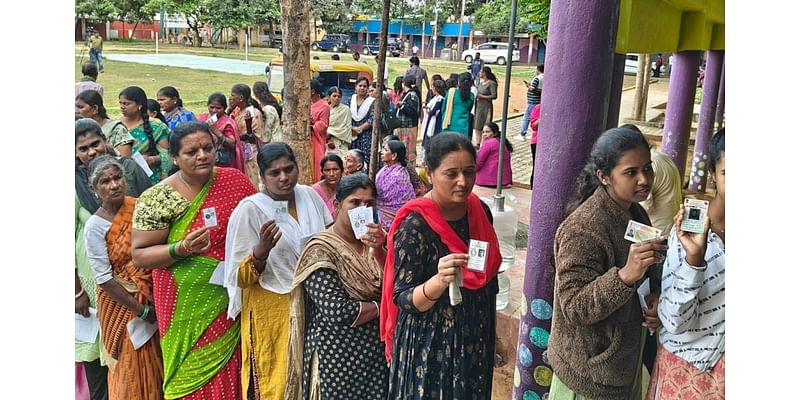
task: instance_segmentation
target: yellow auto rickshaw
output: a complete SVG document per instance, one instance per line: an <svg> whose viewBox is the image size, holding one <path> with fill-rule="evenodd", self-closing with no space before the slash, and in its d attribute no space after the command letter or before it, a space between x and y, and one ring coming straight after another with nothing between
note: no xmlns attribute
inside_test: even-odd
<svg viewBox="0 0 800 400"><path fill-rule="evenodd" d="M322 85L325 93L331 87L338 86L342 92L342 104L350 105L350 98L354 95L356 80L360 77L366 77L371 84L373 77L373 71L367 64L351 61L317 60L310 60L311 78L315 78L319 80ZM268 82L269 89L279 102L283 103L284 73L283 57L276 57L269 63Z"/></svg>

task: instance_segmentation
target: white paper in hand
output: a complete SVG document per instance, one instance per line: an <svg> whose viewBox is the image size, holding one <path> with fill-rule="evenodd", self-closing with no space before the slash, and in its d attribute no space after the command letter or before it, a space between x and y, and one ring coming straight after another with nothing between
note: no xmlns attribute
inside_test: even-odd
<svg viewBox="0 0 800 400"><path fill-rule="evenodd" d="M646 297L651 294L649 278L646 278L637 289L637 293L639 297L640 304L643 310L649 309L647 304ZM651 336L654 332L654 329L649 329Z"/></svg>
<svg viewBox="0 0 800 400"><path fill-rule="evenodd" d="M75 339L82 342L91 343L95 343L97 339L100 327L96 309L90 307L89 310L90 316L87 318L75 312Z"/></svg>
<svg viewBox="0 0 800 400"><path fill-rule="evenodd" d="M367 223L372 222L372 207L367 207L362 206L348 210L348 215L350 219L351 225L356 239L360 239L367 231Z"/></svg>
<svg viewBox="0 0 800 400"><path fill-rule="evenodd" d="M131 341L135 350L137 350L145 344L153 335L158 329L156 323L149 323L137 317L131 320L127 324L127 330Z"/></svg>
<svg viewBox="0 0 800 400"><path fill-rule="evenodd" d="M145 173L150 178L153 174L153 172L148 165L146 161L143 157L140 152L137 152L133 153L132 158L137 164Z"/></svg>
<svg viewBox="0 0 800 400"><path fill-rule="evenodd" d="M288 210L288 201L275 201L273 207L274 222L279 223L284 223L288 222L289 215Z"/></svg>
<svg viewBox="0 0 800 400"><path fill-rule="evenodd" d="M221 261L214 270L210 279L208 283L220 286L224 286L224 277L225 261Z"/></svg>
<svg viewBox="0 0 800 400"><path fill-rule="evenodd" d="M485 272L485 266L488 246L488 242L471 239L470 242L469 253L469 259L467 267L471 270L479 272Z"/></svg>
<svg viewBox="0 0 800 400"><path fill-rule="evenodd" d="M246 109L247 115L251 118L253 118L255 113L254 110L254 106L248 106Z"/></svg>
<svg viewBox="0 0 800 400"><path fill-rule="evenodd" d="M215 124L217 122L218 118L217 114L212 114L207 120L208 124L211 125Z"/></svg>
<svg viewBox="0 0 800 400"><path fill-rule="evenodd" d="M207 228L212 228L217 226L217 219L216 212L214 207L210 207L202 210L204 226Z"/></svg>
<svg viewBox="0 0 800 400"><path fill-rule="evenodd" d="M454 281L449 284L449 294L451 306L455 306L462 303L462 295L459 287L463 287L463 275L460 267L456 269L456 276Z"/></svg>

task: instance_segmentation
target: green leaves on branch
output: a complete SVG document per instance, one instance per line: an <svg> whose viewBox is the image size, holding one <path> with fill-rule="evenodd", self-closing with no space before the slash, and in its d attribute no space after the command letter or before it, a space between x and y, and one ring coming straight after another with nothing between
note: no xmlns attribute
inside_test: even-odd
<svg viewBox="0 0 800 400"><path fill-rule="evenodd" d="M550 0L517 0L517 19L515 31L519 33L528 33L538 37L545 42L546 40L550 7ZM511 6L511 0L492 0L484 4L476 10L474 17L474 28L486 34L493 35L506 35L510 24Z"/></svg>

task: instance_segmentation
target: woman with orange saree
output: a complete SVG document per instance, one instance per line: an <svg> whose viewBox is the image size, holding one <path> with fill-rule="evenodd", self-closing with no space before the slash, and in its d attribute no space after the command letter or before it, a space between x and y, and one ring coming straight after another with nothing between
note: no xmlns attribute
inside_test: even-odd
<svg viewBox="0 0 800 400"><path fill-rule="evenodd" d="M151 271L133 265L130 254L131 225L136 199L125 196L126 183L122 165L111 156L106 155L95 159L88 165L89 180L93 190L103 203L86 223L84 233L87 253L97 284L98 316L103 333L101 350L108 365L108 399L157 400L163 398L162 387L163 375L161 351L158 336L153 335L156 330L156 317L152 299ZM147 332L140 338L129 335L130 328Z"/></svg>
<svg viewBox="0 0 800 400"><path fill-rule="evenodd" d="M227 225L231 213L240 200L255 193L255 189L244 174L234 168L214 168L216 144L208 126L198 122L187 122L180 125L171 133L169 148L178 171L143 193L137 202L133 217L132 250L133 263L141 267L153 269L154 300L158 319L164 366L164 399L240 400L242 396L239 383L241 363L240 332L239 319L227 319L228 295L222 285Z"/></svg>

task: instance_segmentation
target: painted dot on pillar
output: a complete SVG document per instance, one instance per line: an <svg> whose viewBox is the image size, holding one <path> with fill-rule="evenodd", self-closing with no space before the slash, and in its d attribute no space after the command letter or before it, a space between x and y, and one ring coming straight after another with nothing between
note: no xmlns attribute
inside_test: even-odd
<svg viewBox="0 0 800 400"><path fill-rule="evenodd" d="M704 176L705 175L705 171L703 170L699 170L698 173L700 176Z"/></svg>
<svg viewBox="0 0 800 400"><path fill-rule="evenodd" d="M529 333L529 338L531 342L537 347L542 349L546 349L548 344L549 338L549 334L546 330L539 327L534 327Z"/></svg>
<svg viewBox="0 0 800 400"><path fill-rule="evenodd" d="M530 367L533 363L533 357L531 352L526 345L520 343L518 352L519 354L519 360L522 365L526 368Z"/></svg>
<svg viewBox="0 0 800 400"><path fill-rule="evenodd" d="M698 168L701 169L705 168L706 164L706 162L704 161L698 163Z"/></svg>
<svg viewBox="0 0 800 400"><path fill-rule="evenodd" d="M543 320L549 320L552 316L553 309L551 305L546 301L542 299L534 299L531 303L531 314L538 319Z"/></svg>
<svg viewBox="0 0 800 400"><path fill-rule="evenodd" d="M521 379L520 373L518 367L515 367L514 378L514 386L517 387L520 385Z"/></svg>
<svg viewBox="0 0 800 400"><path fill-rule="evenodd" d="M521 314L519 315L525 316L527 312L527 300L524 294L522 296L522 301L520 305L521 307Z"/></svg>
<svg viewBox="0 0 800 400"><path fill-rule="evenodd" d="M553 374L552 369L542 365L538 365L540 366L535 367L533 374L534 380L538 385L543 386L550 386Z"/></svg>
<svg viewBox="0 0 800 400"><path fill-rule="evenodd" d="M541 398L536 392L532 391L528 390L530 391L525 391L523 395L523 400L541 400Z"/></svg>
<svg viewBox="0 0 800 400"><path fill-rule="evenodd" d="M545 364L550 365L549 360L548 350L544 350L541 356L542 356L542 360Z"/></svg>
<svg viewBox="0 0 800 400"><path fill-rule="evenodd" d="M542 400L548 400L549 396L549 392L547 392L542 395Z"/></svg>

